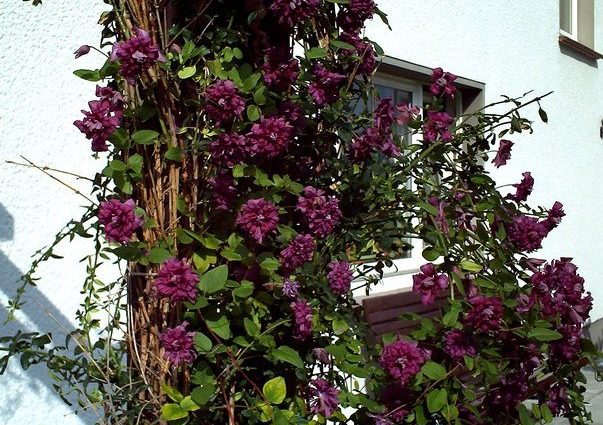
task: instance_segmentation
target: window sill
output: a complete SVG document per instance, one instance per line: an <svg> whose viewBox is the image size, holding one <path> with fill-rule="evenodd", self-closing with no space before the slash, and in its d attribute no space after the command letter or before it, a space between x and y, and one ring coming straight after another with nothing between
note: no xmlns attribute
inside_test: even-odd
<svg viewBox="0 0 603 425"><path fill-rule="evenodd" d="M593 61L597 61L599 59L603 59L603 55L587 46L569 37L560 34L559 39L559 44L572 50Z"/></svg>

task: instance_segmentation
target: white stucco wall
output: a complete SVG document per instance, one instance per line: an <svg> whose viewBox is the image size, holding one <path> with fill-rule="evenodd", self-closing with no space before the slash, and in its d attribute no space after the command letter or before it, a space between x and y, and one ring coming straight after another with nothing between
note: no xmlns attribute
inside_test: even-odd
<svg viewBox="0 0 603 425"><path fill-rule="evenodd" d="M603 205L603 193L600 187L600 165L603 160L603 141L599 135L603 113L603 60L598 68L561 52L558 42L559 24L557 0L512 0L504 1L448 0L381 0L377 2L389 18L393 33L376 17L368 27L367 35L380 44L388 55L429 67L439 66L458 75L485 83L486 104L499 100L501 94L517 96L531 90L538 94L554 91L542 104L549 117L549 124L540 123L536 108L529 110L529 116L535 120L535 134L509 137L515 142L511 162L494 172L499 184L517 183L523 171L531 171L536 183L530 202L549 207L557 200L562 202L567 215L560 226L550 234L534 257L553 259L563 256L573 257L594 298L593 319L603 317L603 262L599 257L603 227L600 216ZM603 1L596 0L596 47L603 51ZM391 279L384 289L391 289ZM409 282L408 278L397 281Z"/></svg>
<svg viewBox="0 0 603 425"><path fill-rule="evenodd" d="M549 114L549 124L535 123L535 135L512 138L516 142L511 163L495 173L500 183L518 182L523 171L530 170L536 180L533 202L549 206L556 200L563 201L567 215L561 227L549 236L540 255L545 259L573 255L595 298L594 319L603 316L603 262L598 257L603 226L599 218L603 205L599 181L599 166L603 157L603 141L598 137L603 113L603 71L560 52L558 41L558 0L509 0L505 1L449 0L379 0L381 7L389 15L393 33L375 20L367 32L392 56L426 66L440 66L459 75L486 83L486 102L497 100L500 94L517 95L532 89L537 93L556 91L543 105ZM103 6L102 1L82 0L47 0L44 6L35 8L16 0L3 0L0 5L0 304L5 305L20 274L27 270L32 252L51 240L55 232L70 218L78 213L81 202L76 195L37 171L5 164L6 159L18 160L20 154L37 163L89 175L99 167L90 156L89 145L71 124L93 94L94 86L71 75L73 69L91 67L99 63L93 55L74 61L72 53L81 43L97 44L100 27L95 24ZM68 257L44 268L39 287L30 291L29 302L12 328L53 329L58 335L64 331L52 317L65 324L72 321L80 299L79 290L83 274L78 260L87 252L85 245L78 244L60 252ZM39 367L24 374L15 364L6 376L0 377L0 423L8 425L29 424L92 424L94 419L74 417L53 394L45 371ZM597 0L597 46L603 50L603 2ZM6 311L0 307L1 321Z"/></svg>

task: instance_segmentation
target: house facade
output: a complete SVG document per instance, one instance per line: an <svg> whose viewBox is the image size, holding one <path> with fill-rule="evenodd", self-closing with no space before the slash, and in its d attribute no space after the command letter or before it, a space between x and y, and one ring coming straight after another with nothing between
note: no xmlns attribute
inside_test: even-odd
<svg viewBox="0 0 603 425"><path fill-rule="evenodd" d="M541 103L549 118L548 125L540 122L535 107L527 112L534 120L534 134L513 135L514 149L509 164L493 172L500 185L519 182L522 173L530 170L536 181L531 203L549 206L558 200L564 204L567 215L562 224L545 241L538 257L548 259L572 256L594 297L593 319L603 317L603 262L598 257L601 248L603 199L599 171L603 156L603 63L596 52L603 52L603 0L377 0L381 9L388 15L391 31L376 16L367 29L367 35L376 41L387 54L375 80L383 94L420 104L431 69L439 66L459 76L460 95L454 107L458 114L500 100L502 95L517 96L532 90L535 95L555 91ZM97 44L99 38L97 20L103 8L102 2L75 0L47 0L42 7L30 8L17 1L4 1L0 7L0 174L0 305L4 305L13 294L16 279L29 268L31 254L54 239L54 235L84 203L77 195L36 170L4 163L4 159L22 162L20 155L38 164L47 165L85 175L95 172L100 164L90 157L88 144L72 123L93 93L95 86L72 76L73 69L94 67L100 58L90 55L74 61L72 52L82 44ZM90 249L83 240L56 252L66 258L42 269L43 281L29 292L28 303L18 315L14 328L53 329L57 336L69 328L78 307L83 268L79 261ZM24 372L15 364L0 381L0 424L94 424L94 414L77 417L54 395L48 372L40 368ZM399 260L372 294L380 294L410 286L411 277L422 263L421 248L417 246L407 257ZM87 181L64 177L70 186L87 191ZM110 266L105 271L110 278Z"/></svg>

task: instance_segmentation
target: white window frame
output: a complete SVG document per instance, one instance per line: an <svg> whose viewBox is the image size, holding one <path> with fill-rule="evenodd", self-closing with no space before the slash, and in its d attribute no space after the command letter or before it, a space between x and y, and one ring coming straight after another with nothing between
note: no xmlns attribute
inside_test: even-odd
<svg viewBox="0 0 603 425"><path fill-rule="evenodd" d="M560 29L559 30L560 34L568 37L576 41L579 41L578 36L579 15L578 4L578 0L569 0L571 4L570 10L572 15L571 24L571 32L568 32L562 29L559 22ZM561 7L559 13L560 23L561 21Z"/></svg>

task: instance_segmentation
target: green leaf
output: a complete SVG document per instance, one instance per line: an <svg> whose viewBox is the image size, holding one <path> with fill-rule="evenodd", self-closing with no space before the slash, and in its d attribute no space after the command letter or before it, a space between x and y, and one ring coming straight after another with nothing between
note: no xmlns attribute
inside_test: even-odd
<svg viewBox="0 0 603 425"><path fill-rule="evenodd" d="M441 410L447 403L447 391L444 389L433 389L427 396L427 406L430 413L435 413Z"/></svg>
<svg viewBox="0 0 603 425"><path fill-rule="evenodd" d="M336 335L340 335L347 331L349 328L348 322L339 317L337 317L332 321L332 326L333 330Z"/></svg>
<svg viewBox="0 0 603 425"><path fill-rule="evenodd" d="M260 263L260 267L265 270L271 271L275 271L276 270L280 267L280 262L276 259L271 257L265 259Z"/></svg>
<svg viewBox="0 0 603 425"><path fill-rule="evenodd" d="M263 393L267 400L274 404L279 404L283 402L286 396L286 384L284 378L280 377L277 377L270 380L264 384L263 389Z"/></svg>
<svg viewBox="0 0 603 425"><path fill-rule="evenodd" d="M166 160L170 160L176 162L180 162L182 161L181 152L180 148L176 147L170 147L166 152L164 156Z"/></svg>
<svg viewBox="0 0 603 425"><path fill-rule="evenodd" d="M551 341L560 339L563 337L561 333L550 329L544 328L534 328L529 332L528 336L535 339L539 341Z"/></svg>
<svg viewBox="0 0 603 425"><path fill-rule="evenodd" d="M520 403L517 407L521 424L522 425L534 425L534 422L528 410L525 405L521 404Z"/></svg>
<svg viewBox="0 0 603 425"><path fill-rule="evenodd" d="M445 314L442 319L442 323L447 327L451 327L457 323L459 314L460 313L458 308L453 308Z"/></svg>
<svg viewBox="0 0 603 425"><path fill-rule="evenodd" d="M194 338L194 342L196 350L201 353L208 352L212 349L213 345L211 339L204 334L200 332L196 332Z"/></svg>
<svg viewBox="0 0 603 425"><path fill-rule="evenodd" d="M232 336L231 332L228 319L224 316L220 316L217 320L211 320L207 319L206 322L207 325L210 330L220 337L224 339L228 339Z"/></svg>
<svg viewBox="0 0 603 425"><path fill-rule="evenodd" d="M186 396L180 403L180 407L185 410L190 412L191 411L195 411L200 409L200 406L199 406L193 401L191 396Z"/></svg>
<svg viewBox="0 0 603 425"><path fill-rule="evenodd" d="M256 105L249 105L247 109L247 117L249 121L254 122L260 119L261 115L261 111L259 107Z"/></svg>
<svg viewBox="0 0 603 425"><path fill-rule="evenodd" d="M417 202L417 204L420 208L427 212L431 215L436 216L438 215L438 211L435 207L428 203L421 201Z"/></svg>
<svg viewBox="0 0 603 425"><path fill-rule="evenodd" d="M228 267L225 265L221 265L207 272L201 276L199 284L199 288L203 291L210 294L217 292L224 288L227 280L228 274Z"/></svg>
<svg viewBox="0 0 603 425"><path fill-rule="evenodd" d="M441 380L445 378L447 374L447 372L445 368L439 364L431 361L429 361L423 365L421 370L425 376L433 380Z"/></svg>
<svg viewBox="0 0 603 425"><path fill-rule="evenodd" d="M341 40L332 39L329 43L334 46L341 49L354 50L355 50L355 47L352 45L348 43L340 41Z"/></svg>
<svg viewBox="0 0 603 425"><path fill-rule="evenodd" d="M547 424L553 422L554 417L549 407L546 403L544 403L540 405L540 411L543 419Z"/></svg>
<svg viewBox="0 0 603 425"><path fill-rule="evenodd" d="M253 321L247 318L244 318L244 326L246 331L249 336L253 337L257 337L260 333L260 329L258 325Z"/></svg>
<svg viewBox="0 0 603 425"><path fill-rule="evenodd" d="M297 351L292 348L288 346L281 346L274 350L273 349L272 355L278 360L289 363L297 367L297 368L304 369L304 363Z"/></svg>
<svg viewBox="0 0 603 425"><path fill-rule="evenodd" d="M427 248L422 252L423 258L424 258L428 261L433 261L437 260L440 256L440 254L437 250L432 247L428 248Z"/></svg>
<svg viewBox="0 0 603 425"><path fill-rule="evenodd" d="M243 299L248 297L252 295L255 289L254 283L250 282L242 282L241 285L234 289L233 288L232 294L237 298Z"/></svg>
<svg viewBox="0 0 603 425"><path fill-rule="evenodd" d="M191 393L191 397L194 402L199 406L203 406L207 404L211 399L215 393L216 387L213 382L204 383L204 384L193 389Z"/></svg>
<svg viewBox="0 0 603 425"><path fill-rule="evenodd" d="M85 80L89 81L96 82L101 80L100 71L98 70L94 70L80 69L73 72L76 76Z"/></svg>
<svg viewBox="0 0 603 425"><path fill-rule="evenodd" d="M465 259L463 259L460 263L460 267L464 270L468 271L477 272L481 271L483 268L481 265L469 260Z"/></svg>
<svg viewBox="0 0 603 425"><path fill-rule="evenodd" d="M324 48L317 47L313 47L313 48L308 49L305 53L306 58L311 59L323 58L327 56L328 56L328 50Z"/></svg>
<svg viewBox="0 0 603 425"><path fill-rule="evenodd" d="M125 171L128 167L127 166L123 161L116 159L109 163L109 166L112 170L120 172L121 170L121 172Z"/></svg>
<svg viewBox="0 0 603 425"><path fill-rule="evenodd" d="M178 77L181 79L186 79L191 77L194 76L197 70L195 65L192 66L186 67L185 67L179 71L178 72Z"/></svg>
<svg viewBox="0 0 603 425"><path fill-rule="evenodd" d="M163 420L170 421L176 420L188 417L189 413L177 404L173 403L168 403L163 406L161 410L161 416Z"/></svg>
<svg viewBox="0 0 603 425"><path fill-rule="evenodd" d="M164 248L156 247L152 249L151 250L148 255L148 258L150 262L156 264L160 264L162 263L171 257L171 256L170 252L166 249Z"/></svg>
<svg viewBox="0 0 603 425"><path fill-rule="evenodd" d="M172 387L165 383L162 383L161 386L163 392L172 400L178 403L180 403L184 398L184 397L177 389Z"/></svg>
<svg viewBox="0 0 603 425"><path fill-rule="evenodd" d="M128 166L137 173L141 173L143 165L143 157L139 154L134 154L128 158Z"/></svg>
<svg viewBox="0 0 603 425"><path fill-rule="evenodd" d="M139 130L132 135L132 139L138 144L146 145L155 143L159 136L159 132L152 130Z"/></svg>

